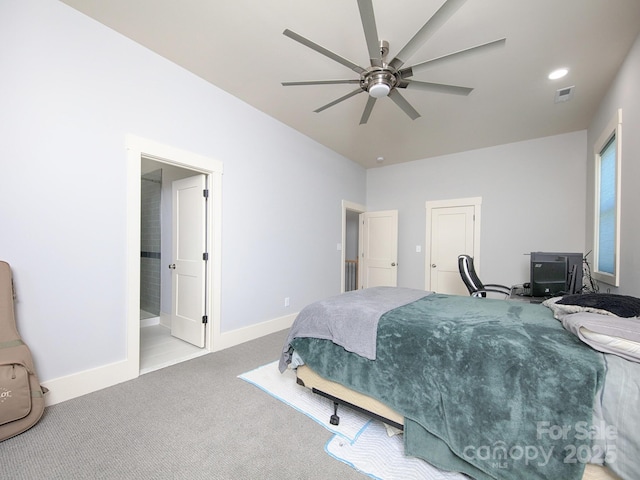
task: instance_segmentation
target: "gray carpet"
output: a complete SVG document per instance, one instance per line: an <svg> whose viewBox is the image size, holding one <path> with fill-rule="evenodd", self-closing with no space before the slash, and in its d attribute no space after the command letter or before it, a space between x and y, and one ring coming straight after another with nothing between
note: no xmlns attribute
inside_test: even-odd
<svg viewBox="0 0 640 480"><path fill-rule="evenodd" d="M286 336L286 330L219 352L210 354L142 376L134 380L47 408L41 421L25 433L0 443L0 477L4 479L256 479L362 479L366 477L326 454L323 447L332 434L312 420L236 376L277 359Z"/></svg>

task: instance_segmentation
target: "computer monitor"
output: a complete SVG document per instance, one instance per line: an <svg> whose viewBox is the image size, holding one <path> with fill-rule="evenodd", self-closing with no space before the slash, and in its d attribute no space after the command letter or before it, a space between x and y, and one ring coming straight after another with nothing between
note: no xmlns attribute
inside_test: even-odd
<svg viewBox="0 0 640 480"><path fill-rule="evenodd" d="M582 281L583 253L536 252L531 252L530 281L532 297L548 297L569 294L579 293L582 289Z"/></svg>

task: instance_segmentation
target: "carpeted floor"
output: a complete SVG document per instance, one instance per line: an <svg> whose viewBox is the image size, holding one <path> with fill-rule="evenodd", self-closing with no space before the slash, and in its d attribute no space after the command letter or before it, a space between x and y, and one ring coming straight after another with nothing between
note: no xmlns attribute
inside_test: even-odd
<svg viewBox="0 0 640 480"><path fill-rule="evenodd" d="M47 408L41 421L25 433L0 443L0 479L209 479L362 479L366 477L327 455L323 449L332 434L314 421L237 377L242 373L277 359L286 337L286 330L219 352L210 354L142 376L137 379Z"/></svg>

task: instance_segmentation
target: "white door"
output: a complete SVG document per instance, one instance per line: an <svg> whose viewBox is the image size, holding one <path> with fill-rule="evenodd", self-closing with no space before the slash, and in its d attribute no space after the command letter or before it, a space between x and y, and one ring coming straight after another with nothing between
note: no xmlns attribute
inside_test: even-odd
<svg viewBox="0 0 640 480"><path fill-rule="evenodd" d="M176 337L202 348L205 344L206 306L206 200L205 192L206 186L205 175L201 174L172 182L173 208L173 260L171 265L172 271L172 293L171 334Z"/></svg>
<svg viewBox="0 0 640 480"><path fill-rule="evenodd" d="M462 281L458 266L458 255L467 254L474 256L475 231L474 220L475 208L472 204L466 206L432 208L430 218L430 263L427 267L430 275L430 290L440 293L460 295L469 295L468 291Z"/></svg>
<svg viewBox="0 0 640 480"><path fill-rule="evenodd" d="M362 265L360 278L361 288L366 288L378 286L397 286L397 255L398 233L398 210L367 212L360 214L360 237L361 245L360 252Z"/></svg>

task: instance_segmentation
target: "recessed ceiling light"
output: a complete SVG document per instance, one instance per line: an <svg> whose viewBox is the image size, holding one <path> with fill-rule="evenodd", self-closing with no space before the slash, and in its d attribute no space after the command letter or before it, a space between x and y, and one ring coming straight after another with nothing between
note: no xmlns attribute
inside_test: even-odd
<svg viewBox="0 0 640 480"><path fill-rule="evenodd" d="M567 75L568 71L569 70L565 68L561 68L556 70L555 70L548 75L548 78L552 80L558 79L563 77Z"/></svg>

